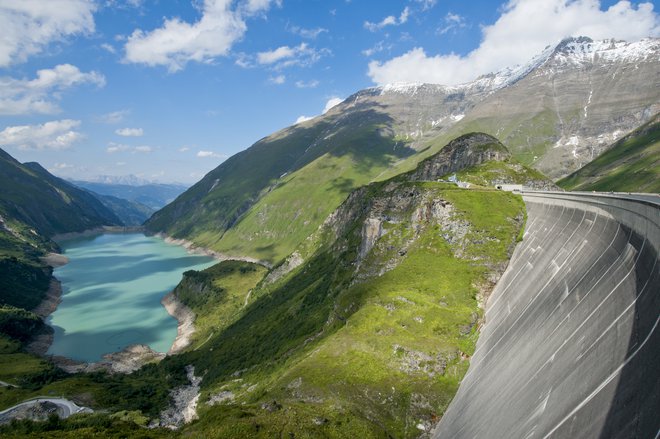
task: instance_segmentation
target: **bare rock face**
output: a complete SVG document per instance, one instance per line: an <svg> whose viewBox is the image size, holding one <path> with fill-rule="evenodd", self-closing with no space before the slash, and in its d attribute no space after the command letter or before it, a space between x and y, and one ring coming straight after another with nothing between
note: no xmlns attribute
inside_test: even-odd
<svg viewBox="0 0 660 439"><path fill-rule="evenodd" d="M161 413L160 420L156 423L152 424L153 427L165 427L173 430L177 429L183 425L197 419L197 406L200 394L200 385L203 378L195 376L195 370L193 365L187 365L186 370L190 385L182 386L171 391L170 397L172 401L172 405Z"/></svg>
<svg viewBox="0 0 660 439"><path fill-rule="evenodd" d="M509 159L511 155L508 151L496 138L484 133L471 133L460 137L452 141L438 153L420 163L415 171L407 175L410 181L434 181L444 175L493 160L498 161Z"/></svg>
<svg viewBox="0 0 660 439"><path fill-rule="evenodd" d="M660 110L660 78L657 74L660 68L660 39L652 38L633 43L612 40L594 41L585 37L565 39L555 47L550 47L538 57L535 67L525 76L485 98L460 122L470 127L494 135L510 148L515 156L553 179L561 178L590 162L622 136L645 123Z"/></svg>

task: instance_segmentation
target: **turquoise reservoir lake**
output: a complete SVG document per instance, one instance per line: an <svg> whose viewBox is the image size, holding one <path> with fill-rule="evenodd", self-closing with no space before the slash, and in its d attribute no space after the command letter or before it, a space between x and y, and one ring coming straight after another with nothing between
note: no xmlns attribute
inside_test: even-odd
<svg viewBox="0 0 660 439"><path fill-rule="evenodd" d="M177 334L177 321L168 314L159 301L177 285L186 270L201 270L214 264L213 258L202 255L189 254L184 247L166 243L162 238L146 236L140 233L121 234L108 234L68 240L60 244L70 263L56 269L53 274L62 283L63 293L62 300L57 309L49 318L49 323L55 331L53 344L47 353L89 362L98 361L105 354L119 351L131 344L145 344L160 352L168 351Z"/></svg>

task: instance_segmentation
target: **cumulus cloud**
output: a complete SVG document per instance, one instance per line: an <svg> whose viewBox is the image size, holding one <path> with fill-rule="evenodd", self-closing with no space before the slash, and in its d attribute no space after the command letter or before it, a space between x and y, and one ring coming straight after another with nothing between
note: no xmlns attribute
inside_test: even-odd
<svg viewBox="0 0 660 439"><path fill-rule="evenodd" d="M193 61L205 63L212 62L215 57L227 55L233 44L241 39L248 28L244 18L265 11L273 4L279 4L279 1L267 0L248 0L237 5L231 0L204 0L201 8L202 16L197 22L190 23L177 18L165 19L162 27L149 31L137 29L128 38L125 45L125 62L145 64L151 66L165 65L171 73L180 70L189 62Z"/></svg>
<svg viewBox="0 0 660 439"><path fill-rule="evenodd" d="M39 53L52 42L61 41L69 36L84 33L92 33L95 28L93 15L96 8L94 0L3 0L0 4L0 29L2 29L2 38L0 38L0 67L6 67L18 63L26 61L29 56Z"/></svg>
<svg viewBox="0 0 660 439"><path fill-rule="evenodd" d="M201 150L197 152L197 157L202 158L225 158L228 156L221 154L217 153L213 151L209 151Z"/></svg>
<svg viewBox="0 0 660 439"><path fill-rule="evenodd" d="M494 24L482 28L482 40L479 47L465 56L450 54L428 55L423 48L417 47L402 55L384 62L373 61L369 63L368 74L373 81L378 84L397 82L424 82L446 84L450 85L470 81L480 75L518 64L524 63L543 50L547 45L556 43L565 37L585 35L595 39L615 38L633 41L649 36L660 36L659 18L653 9L653 4L648 2L635 5L622 0L602 11L599 0L510 0L504 5L502 14Z"/></svg>
<svg viewBox="0 0 660 439"><path fill-rule="evenodd" d="M282 46L273 50L256 53L256 61L259 65L272 66L276 69L281 69L293 66L309 66L315 63L328 53L328 49L322 49L318 50L309 46L307 43L301 43L300 45L292 47L288 46ZM249 62L246 63L245 57L243 57L241 66L245 67L250 66Z"/></svg>
<svg viewBox="0 0 660 439"><path fill-rule="evenodd" d="M344 99L337 97L332 97L327 101L323 111L323 114L327 113L329 110L341 103Z"/></svg>
<svg viewBox="0 0 660 439"><path fill-rule="evenodd" d="M115 134L125 137L139 137L143 135L144 133L142 128L123 128L115 130Z"/></svg>
<svg viewBox="0 0 660 439"><path fill-rule="evenodd" d="M375 32L387 26L395 26L403 24L407 22L410 14L410 9L407 5L398 17L392 16L388 16L379 22L375 23L367 21L364 23L364 27L370 31Z"/></svg>
<svg viewBox="0 0 660 439"><path fill-rule="evenodd" d="M75 66L68 64L62 64L50 69L43 69L38 71L35 79L17 79L9 77L0 78L0 115L19 115L39 113L44 114L52 114L60 111L58 101L63 91L82 84L92 84L102 88L105 84L105 79L103 75L94 71L87 73L82 72Z"/></svg>
<svg viewBox="0 0 660 439"><path fill-rule="evenodd" d="M327 101L323 110L321 114L326 114L329 110L341 103L344 99L337 97L332 97ZM296 119L295 124L301 123L312 119L317 116L309 116L301 115Z"/></svg>
<svg viewBox="0 0 660 439"><path fill-rule="evenodd" d="M308 117L310 116L301 115L296 119L295 124L297 124L310 120L314 118L314 116Z"/></svg>
<svg viewBox="0 0 660 439"><path fill-rule="evenodd" d="M69 148L76 142L83 138L83 135L75 129L81 125L79 120L64 119L64 120L49 121L43 124L33 125L11 126L5 128L0 134L0 145L14 147L27 150L61 150Z"/></svg>

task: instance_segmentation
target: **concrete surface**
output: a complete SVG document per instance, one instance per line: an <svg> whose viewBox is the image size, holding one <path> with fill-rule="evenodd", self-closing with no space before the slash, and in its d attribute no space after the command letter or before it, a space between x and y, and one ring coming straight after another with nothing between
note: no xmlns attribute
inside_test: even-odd
<svg viewBox="0 0 660 439"><path fill-rule="evenodd" d="M508 268L489 299L486 308L486 320L467 374L450 406L432 436L439 438L658 438L660 427L660 268L658 261L660 242L660 199L657 195L525 192L528 217L524 239L516 249Z"/></svg>
<svg viewBox="0 0 660 439"><path fill-rule="evenodd" d="M37 406L41 403L50 403L57 406L56 413L60 418L64 419L74 414L81 413L93 413L92 409L86 407L82 407L67 399L61 398L38 397L20 403L0 412L0 424L8 422L15 417L24 418L27 409L32 406Z"/></svg>

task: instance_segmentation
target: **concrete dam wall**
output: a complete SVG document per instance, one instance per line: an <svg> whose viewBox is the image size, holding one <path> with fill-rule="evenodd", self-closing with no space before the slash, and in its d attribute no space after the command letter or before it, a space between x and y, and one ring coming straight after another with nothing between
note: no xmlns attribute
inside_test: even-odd
<svg viewBox="0 0 660 439"><path fill-rule="evenodd" d="M660 271L658 260L660 245L660 196L526 192L524 198L529 213L524 238L515 251L508 268L488 300L486 307L486 320L468 371L454 399L433 434L437 438L656 438L660 431Z"/></svg>

